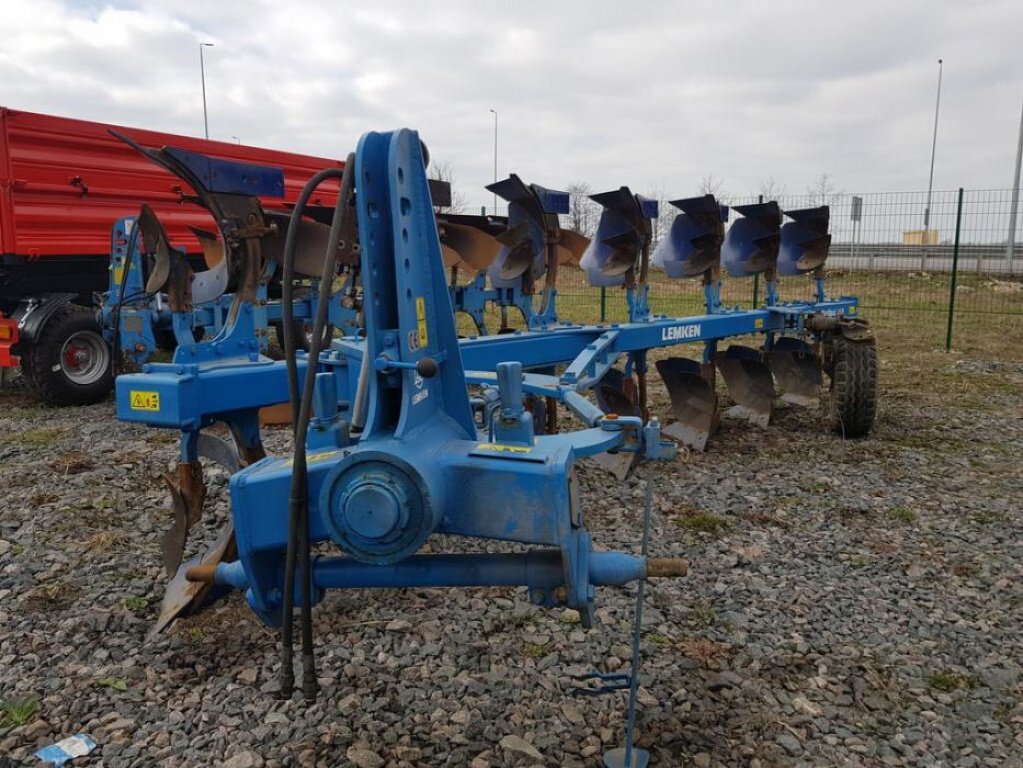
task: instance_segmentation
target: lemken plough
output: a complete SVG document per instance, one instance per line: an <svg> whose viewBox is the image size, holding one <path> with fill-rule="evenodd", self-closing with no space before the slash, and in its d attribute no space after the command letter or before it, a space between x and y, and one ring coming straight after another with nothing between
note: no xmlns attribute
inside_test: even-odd
<svg viewBox="0 0 1023 768"><path fill-rule="evenodd" d="M593 620L596 587L684 573L685 563L593 550L575 481L577 460L610 455L607 467L618 475L638 460L672 459L677 448L665 435L702 450L718 422L717 369L750 420L767 423L777 387L791 401L813 402L829 374L829 425L851 437L869 432L875 407L875 343L851 296L831 299L824 295L823 268L827 254L827 208L790 212L788 225L776 203L735 209L743 216L726 232L727 211L711 195L673 202L682 212L652 255L651 236L657 205L624 187L594 196L604 211L592 243L558 225L568 196L512 177L495 188L511 205L508 219L435 215L421 141L413 130L366 134L345 166L313 177L287 222L238 203L220 219L222 245L214 262L235 287L249 281L217 336L181 347L171 363L153 363L116 381L118 418L181 430L181 464L171 485L178 499L164 560L175 576L166 596L160 626L230 588L238 588L263 622L284 628L283 689L290 691L293 608L301 607L305 694L315 694L310 611L328 589L418 586L525 586L536 605L575 607L588 625ZM577 265L594 285L624 287L629 305L628 323L580 326L556 318L557 268ZM214 545L179 567L187 531L203 510L200 455L213 457L231 471L231 519ZM274 362L261 355L253 316L259 311L270 261L282 265L286 360ZM701 279L707 306L703 315L674 318L650 313L649 276L655 266L672 278ZM657 361L677 422L663 429L647 403L647 353L688 344L703 345L701 360L677 356ZM459 340L453 312L481 313L488 303L521 309L528 328ZM287 401L291 404L294 456L263 456L258 409ZM509 554L423 554L422 548L434 533L526 544L532 549ZM732 279L763 273L768 285L766 306L748 310L722 307L719 296L722 264ZM308 355L294 349L294 280L313 274L319 294ZM359 331L331 339L323 334L337 276L357 306ZM810 274L818 286L813 302L781 302L777 276ZM228 189L233 172L260 181L263 196L276 184L275 169L219 168L220 175L195 184ZM318 211L314 228L305 208L318 183L341 183L333 212ZM537 402L570 413L581 428L561 432L537 411ZM719 342L739 335L762 340L761 345L718 348ZM202 431L218 422L230 427L231 444ZM177 306L183 331L189 306Z"/></svg>

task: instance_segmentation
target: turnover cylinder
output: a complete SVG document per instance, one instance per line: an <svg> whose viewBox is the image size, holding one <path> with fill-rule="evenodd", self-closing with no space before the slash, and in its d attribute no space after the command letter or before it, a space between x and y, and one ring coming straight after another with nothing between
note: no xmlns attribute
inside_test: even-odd
<svg viewBox="0 0 1023 768"><path fill-rule="evenodd" d="M415 553L437 527L440 517L440 505L422 475L408 463L394 455L373 451L353 453L333 468L325 479L319 502L320 515L333 540L342 551L360 562L383 565L397 562Z"/></svg>

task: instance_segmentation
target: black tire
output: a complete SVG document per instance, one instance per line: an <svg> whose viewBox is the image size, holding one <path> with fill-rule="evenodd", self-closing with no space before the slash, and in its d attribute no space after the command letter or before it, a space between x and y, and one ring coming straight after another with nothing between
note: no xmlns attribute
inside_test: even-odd
<svg viewBox="0 0 1023 768"><path fill-rule="evenodd" d="M59 310L45 322L34 341L22 355L22 368L28 372L26 380L33 391L42 399L51 404L61 406L92 404L105 399L113 388L112 350L103 338L102 331L93 311L70 303Z"/></svg>
<svg viewBox="0 0 1023 768"><path fill-rule="evenodd" d="M877 393L877 351L874 341L850 341L837 333L833 340L830 394L828 400L828 422L832 430L846 437L864 437L871 431L876 415Z"/></svg>

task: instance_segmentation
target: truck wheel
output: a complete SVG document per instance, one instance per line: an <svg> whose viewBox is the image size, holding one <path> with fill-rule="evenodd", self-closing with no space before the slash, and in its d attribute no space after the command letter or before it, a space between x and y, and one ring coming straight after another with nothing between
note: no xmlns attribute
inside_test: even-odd
<svg viewBox="0 0 1023 768"><path fill-rule="evenodd" d="M46 402L59 406L92 404L106 398L113 386L112 354L93 311L70 303L59 310L45 322L34 341L23 356L22 366L28 370L27 383Z"/></svg>
<svg viewBox="0 0 1023 768"><path fill-rule="evenodd" d="M833 340L833 355L830 394L828 400L828 422L832 430L847 437L862 437L870 432L875 419L877 394L877 350L874 342L851 341L837 333Z"/></svg>

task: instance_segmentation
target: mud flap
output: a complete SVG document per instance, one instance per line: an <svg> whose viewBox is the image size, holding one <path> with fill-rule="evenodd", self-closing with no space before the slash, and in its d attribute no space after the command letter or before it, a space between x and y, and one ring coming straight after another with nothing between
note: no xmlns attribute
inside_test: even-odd
<svg viewBox="0 0 1023 768"><path fill-rule="evenodd" d="M822 367L821 360L812 346L800 338L782 336L776 339L774 346L766 355L768 364L780 391L780 399L786 402L802 406L813 406L819 403L822 384Z"/></svg>
<svg viewBox="0 0 1023 768"><path fill-rule="evenodd" d="M663 434L678 440L691 449L701 451L705 450L707 440L719 427L718 399L712 382L715 374L713 365L705 366L692 359L675 357L656 361L656 367L668 392L676 422L662 429Z"/></svg>
<svg viewBox="0 0 1023 768"><path fill-rule="evenodd" d="M765 427L769 424L772 413L774 394L773 381L770 370L763 361L760 351L740 345L731 345L726 351L716 353L716 363L728 387L729 393L736 404L734 408L729 410L729 414L742 418L755 425Z"/></svg>

